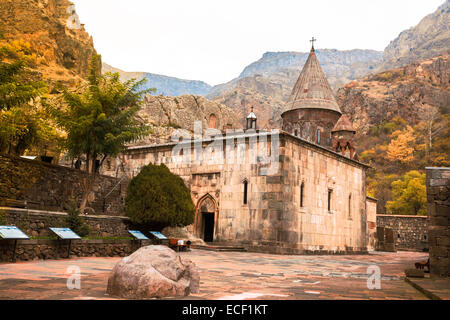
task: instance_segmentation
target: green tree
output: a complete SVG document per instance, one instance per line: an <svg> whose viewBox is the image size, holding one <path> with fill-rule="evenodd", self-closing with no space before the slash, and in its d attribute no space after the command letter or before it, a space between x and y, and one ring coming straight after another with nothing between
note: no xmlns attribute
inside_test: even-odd
<svg viewBox="0 0 450 320"><path fill-rule="evenodd" d="M138 175L131 180L127 189L126 200L126 212L133 223L140 225L150 225L162 228L168 226L185 226L193 223L194 219L194 207L189 190L186 186L181 178L171 173L169 169L163 164L159 166L150 164L142 168Z"/></svg>
<svg viewBox="0 0 450 320"><path fill-rule="evenodd" d="M414 170L408 172L400 179L392 182L393 201L388 201L386 207L389 213L393 214L414 215L427 215L426 197L426 189L425 174Z"/></svg>
<svg viewBox="0 0 450 320"><path fill-rule="evenodd" d="M123 83L119 80L119 73L108 73L101 76L101 60L99 55L95 55L92 59L90 69L87 88L77 88L80 93L64 90L63 97L68 107L53 108L53 113L59 125L67 134L63 147L68 151L69 157L77 158L83 154L86 158L85 177L82 182L83 188L83 194L80 206L81 212L84 212L88 196L92 189L100 166L108 156L114 157L126 148L126 144L140 138L150 133L148 127L138 122L135 117L141 106L143 95L155 89L139 90L145 80L137 81L133 79Z"/></svg>
<svg viewBox="0 0 450 320"><path fill-rule="evenodd" d="M6 225L8 222L5 216L5 214L3 210L0 210L0 225Z"/></svg>
<svg viewBox="0 0 450 320"><path fill-rule="evenodd" d="M81 237L86 237L89 233L89 228L88 226L80 216L80 211L77 207L76 201L72 200L68 208L68 215L66 218L66 223L68 228L69 228Z"/></svg>
<svg viewBox="0 0 450 320"><path fill-rule="evenodd" d="M40 75L28 68L31 63L33 63L32 56L28 51L26 44L21 44L16 46L7 45L0 47L0 110L8 110L14 107L19 107L28 102L43 94L47 91L47 85L40 79Z"/></svg>
<svg viewBox="0 0 450 320"><path fill-rule="evenodd" d="M41 79L41 75L28 67L36 60L29 51L29 44L17 42L11 44L7 44L0 47L0 152L10 154L21 155L30 147L38 144L45 139L43 133L49 125L49 118L43 114L43 109L39 106L41 98L43 98L47 92L47 86ZM55 136L49 137L49 141L54 141Z"/></svg>

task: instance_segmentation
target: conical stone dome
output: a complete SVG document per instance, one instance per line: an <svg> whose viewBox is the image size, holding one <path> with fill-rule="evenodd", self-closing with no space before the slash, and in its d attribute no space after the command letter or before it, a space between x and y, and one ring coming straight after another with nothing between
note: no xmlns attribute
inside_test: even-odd
<svg viewBox="0 0 450 320"><path fill-rule="evenodd" d="M323 109L335 111L341 114L340 108L335 98L331 88L323 72L316 56L314 48L312 48L308 58L292 91L291 95L285 107L285 112L290 110L301 109Z"/></svg>
<svg viewBox="0 0 450 320"><path fill-rule="evenodd" d="M333 132L347 131L351 132L356 133L356 130L354 129L352 124L348 117L346 115L342 115L334 127L332 131Z"/></svg>

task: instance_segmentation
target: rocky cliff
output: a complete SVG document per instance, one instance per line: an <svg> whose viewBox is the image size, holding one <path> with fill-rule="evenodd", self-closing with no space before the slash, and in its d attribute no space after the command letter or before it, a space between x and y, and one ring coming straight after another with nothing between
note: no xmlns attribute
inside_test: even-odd
<svg viewBox="0 0 450 320"><path fill-rule="evenodd" d="M258 119L258 128L273 127L279 127L282 106L288 99L292 89L309 54L300 52L266 52L262 58L246 67L239 77L227 83L213 87L207 97L224 104L235 110L242 120L253 106ZM356 50L342 51L326 49L317 49L316 54L331 86L336 89L349 81L366 75L378 65L381 60L382 53L374 50Z"/></svg>
<svg viewBox="0 0 450 320"><path fill-rule="evenodd" d="M233 128L241 128L239 120L234 112L224 105L208 100L202 96L188 95L182 95L177 97L159 96L155 96L147 95L144 100L144 104L138 115L142 122L150 124L154 133L145 139L137 142L132 145L142 145L168 142L172 134L178 129L183 129L192 133L194 129L194 121L201 121L203 130L209 127L211 114L216 119L214 128L222 130L227 126Z"/></svg>
<svg viewBox="0 0 450 320"><path fill-rule="evenodd" d="M398 68L373 75L349 83L339 90L336 97L344 113L350 115L355 128L361 136L366 135L371 126L380 124L385 121L389 121L398 116L413 124L419 119L422 105L426 104L438 108L442 114L450 113L450 51L442 55L413 63L407 66Z"/></svg>
<svg viewBox="0 0 450 320"><path fill-rule="evenodd" d="M75 82L74 79L85 78L92 55L96 53L93 44L93 40L85 30L83 24L80 23L73 4L66 0L1 0L0 5L0 43L15 43L15 45L25 45L30 52L36 55L37 59L36 69L41 72L46 79L53 81Z"/></svg>
<svg viewBox="0 0 450 320"><path fill-rule="evenodd" d="M134 78L139 80L143 78L147 78L146 88L157 88L155 95L176 96L187 94L200 95L205 95L212 87L203 81L193 80L188 80L156 74L143 72L126 72L111 66L103 62L102 67L102 72L116 72L120 73L122 81Z"/></svg>
<svg viewBox="0 0 450 320"><path fill-rule="evenodd" d="M450 47L450 0L446 0L435 12L428 15L422 19L418 25L400 33L398 37L391 42L384 51L383 61L379 68L379 71L390 69L406 65L412 62L422 59L430 58L446 52Z"/></svg>

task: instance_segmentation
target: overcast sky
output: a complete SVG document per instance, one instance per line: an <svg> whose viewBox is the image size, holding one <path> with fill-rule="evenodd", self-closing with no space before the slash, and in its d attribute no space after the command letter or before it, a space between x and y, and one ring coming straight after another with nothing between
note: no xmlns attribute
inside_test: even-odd
<svg viewBox="0 0 450 320"><path fill-rule="evenodd" d="M81 22L93 37L95 47L106 63L126 71L143 71L187 79L202 80L212 85L226 82L238 76L245 66L259 59L265 51L309 51L311 36L318 38L315 47L343 50L356 49L373 49L382 51L400 32L417 24L424 16L435 11L444 1L439 0L270 0L118 0L73 0Z"/></svg>

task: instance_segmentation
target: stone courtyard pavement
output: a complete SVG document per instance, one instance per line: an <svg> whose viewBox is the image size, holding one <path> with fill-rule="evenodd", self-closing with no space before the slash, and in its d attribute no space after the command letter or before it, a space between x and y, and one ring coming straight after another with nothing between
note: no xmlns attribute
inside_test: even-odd
<svg viewBox="0 0 450 320"><path fill-rule="evenodd" d="M429 299L403 280L404 269L413 267L415 262L427 259L428 253L412 252L399 252L395 253L379 252L366 255L337 255L295 256L240 252L221 252L198 250L182 252L181 255L194 261L200 270L200 293L182 299L229 299L233 300L248 299ZM30 262L6 263L0 264L0 299L112 299L106 293L107 280L110 271L121 258L90 257L58 260L39 260ZM78 266L81 271L81 289L69 290L66 285L68 276L67 270L68 266ZM371 290L367 289L368 267L377 265L381 271L381 289Z"/></svg>

